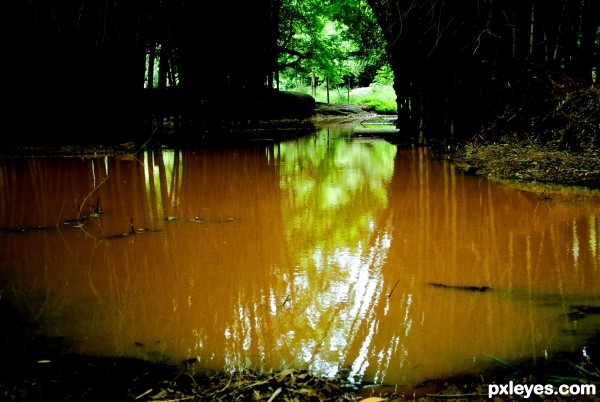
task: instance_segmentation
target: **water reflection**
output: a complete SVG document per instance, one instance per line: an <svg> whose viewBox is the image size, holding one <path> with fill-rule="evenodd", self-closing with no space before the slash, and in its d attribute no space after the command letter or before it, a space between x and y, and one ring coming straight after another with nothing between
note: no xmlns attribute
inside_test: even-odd
<svg viewBox="0 0 600 402"><path fill-rule="evenodd" d="M479 368L490 362L489 355L507 359L546 355L562 349L580 348L597 323L594 315L575 322L565 316L575 304L598 304L598 197L591 195L569 202L549 202L532 193L462 175L452 164L432 161L427 149L401 149L380 139L349 139L351 132L325 129L313 136L279 144L180 150L153 150L135 157L84 159L4 159L0 169L0 231L3 291L44 323L51 335L70 337L77 352L105 354L120 354L171 360L198 358L200 368L217 369L306 367L329 376L347 368L350 378L408 385L429 378ZM485 292L458 288L490 286Z"/></svg>

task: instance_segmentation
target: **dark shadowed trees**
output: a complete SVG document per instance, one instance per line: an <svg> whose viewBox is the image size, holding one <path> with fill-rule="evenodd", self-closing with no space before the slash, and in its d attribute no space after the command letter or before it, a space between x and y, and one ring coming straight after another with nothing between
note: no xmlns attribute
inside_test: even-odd
<svg viewBox="0 0 600 402"><path fill-rule="evenodd" d="M108 126L108 121L113 120L126 124L119 127L119 131L129 129L127 124L136 113L134 100L137 90L143 83L143 70L144 44L140 42L141 34L142 2L132 2L125 6L122 2L98 1L23 1L11 0L2 4L3 16L0 22L0 43L3 56L0 71L3 77L2 92L3 103L2 120L10 132L9 139L17 140L29 136L48 138L59 137L68 131L80 141L93 141L95 128Z"/></svg>
<svg viewBox="0 0 600 402"><path fill-rule="evenodd" d="M49 141L68 138L80 142L117 138L127 139L139 133L141 121L149 118L149 113L159 110L182 116L199 127L212 126L244 120L253 114L269 81L277 55L276 40L280 0L238 0L234 2L192 2L181 0L118 1L100 0L9 0L2 5L3 11L0 20L0 43L3 54L1 71L3 79L2 99L6 105L0 116L16 135L15 140L30 137L35 133ZM156 67L156 86L154 68L147 72L146 66L154 63Z"/></svg>
<svg viewBox="0 0 600 402"><path fill-rule="evenodd" d="M479 0L450 2L438 0L368 0L385 34L396 79L395 86L398 96L399 126L407 141L423 143L434 139L445 143L470 135L488 118L520 94L523 74L532 63L542 63L549 67L561 68L583 79L591 80L593 71L597 70L599 49L598 32L600 13L598 0Z"/></svg>
<svg viewBox="0 0 600 402"><path fill-rule="evenodd" d="M49 139L68 135L80 142L95 141L113 136L124 140L139 133L140 123L158 112L181 117L193 128L208 129L244 124L256 118L265 108L279 69L278 57L286 40L282 10L290 13L291 0L186 1L182 0L8 0L3 3L0 18L0 43L3 54L0 70L3 78L1 118L13 134L10 138L21 139L33 133L45 135ZM589 81L600 66L598 29L600 22L600 0L479 0L457 1L427 0L367 0L387 41L387 53L394 72L398 106L398 125L407 141L420 142L435 139L446 142L469 135L504 104L519 96L522 72L535 62L559 68ZM368 21L355 12L365 6L365 1L338 0L323 3L328 15L336 14L365 43L377 39L377 34L369 38Z"/></svg>

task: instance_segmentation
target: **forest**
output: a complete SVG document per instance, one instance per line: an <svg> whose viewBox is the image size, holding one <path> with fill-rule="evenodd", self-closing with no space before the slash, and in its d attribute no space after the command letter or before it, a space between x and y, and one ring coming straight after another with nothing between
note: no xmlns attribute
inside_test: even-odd
<svg viewBox="0 0 600 402"><path fill-rule="evenodd" d="M525 88L536 85L533 70L558 70L592 84L600 66L600 0L470 0L465 2L386 0L271 0L199 3L180 0L125 1L91 0L37 0L25 1L9 0L0 18L1 42L5 55L2 117L14 134L7 141L37 140L41 131L46 141L70 139L81 142L130 139L140 133L140 124L159 116L177 116L189 137L201 131L215 131L252 124L253 120L291 113L296 106L292 103L282 109L278 94L300 80L325 81L328 87L368 85L385 66L390 66L397 100L398 127L405 142L424 143L432 141L451 143L469 137L507 104L519 102Z"/></svg>
<svg viewBox="0 0 600 402"><path fill-rule="evenodd" d="M22 217L36 216L37 206L20 201L25 192L43 207L51 196L67 198L65 190L92 181L93 191L76 199L78 213L73 230L100 214L100 199L95 192L110 185L95 178L110 164L92 144L127 145L126 152L114 160L117 181L129 169L134 178L127 190L114 192L129 204L140 187L169 182L199 190L198 204L220 191L249 187L264 204L301 199L295 189L306 189L308 203L323 203L314 188L334 192L341 176L327 175L322 187L313 187L307 173L286 190L251 184L249 172L282 187L281 172L300 166L299 159L267 166L236 157L230 165L245 175L242 182L227 181L224 164L206 162L211 176L223 179L221 188L182 175L199 174L175 157L141 161L133 150L143 150L167 119L175 129L168 135L193 145L211 135L229 140L268 119L276 124L309 117L315 104L304 100L325 90L327 102L334 91L350 96L351 89L377 86L394 88L397 135L387 139L394 144L431 146L407 148L421 153L445 150L460 169L492 177L600 188L600 0L199 0L4 0L0 17L0 45L3 52L0 118L4 125L0 153L6 162L14 149L25 150L19 156L51 155L54 148L64 148L71 158L65 166L85 161L92 170L62 188L39 173L45 165L30 157L4 163L6 199L20 205ZM169 366L131 359L67 356L59 370L47 360L28 359L20 351L33 339L32 356L45 349L58 349L58 337L33 338L38 327L9 306L8 296L0 291L0 312L5 324L0 332L0 349L12 357L0 365L0 394L18 400L37 400L35 392L47 395L87 396L88 400L145 400L247 400L262 395L263 400L303 395L307 400L355 400L356 387L340 386L342 373L330 383L303 370L212 376L201 381ZM493 222L508 218L517 229L510 232L510 246L527 244L525 266L529 274L536 258L551 253L562 232L572 235L564 247L581 282L595 283L578 264L587 252L597 263L597 215L590 213L590 223L579 218L541 232L540 251L520 227L526 225L493 205L491 195L468 198L488 209L479 215L465 203L448 203L448 195L463 191L455 176L444 176L442 188L433 180L407 177L398 173L406 160L390 155L402 147L388 147L388 154L378 154L393 181L346 179L349 184L372 182L377 190L414 187L421 196L418 207L411 208L402 196L392 197L390 212L382 222L391 227L403 217L423 216L426 226L413 219L406 227L428 240L436 231L463 242L457 228L442 232L431 217L440 216L455 225L455 210L466 210L469 224L498 238ZM537 360L542 368L495 359L501 368L493 375L444 379L426 384L419 395L437 394L443 400L455 399L456 392L470 400L489 399L482 384L503 383L519 379L531 384L547 382L537 369L566 374L561 382L599 381L600 369L587 357L599 350L597 335L580 366L581 350L555 361ZM334 220L333 208L312 216L299 207L288 214L247 207L246 197L237 198L252 219L239 225L228 219L209 224L253 229L241 242L251 248L255 221L261 233L278 233L264 216L289 217L311 238L320 239L310 222ZM50 226L35 225L2 228L7 236L26 236L33 228L37 251L22 253L24 261L63 250L43 243ZM132 215L126 215L126 230L101 242L153 238L155 230L134 227ZM468 296L491 293L483 283L452 286L430 281L433 290L466 291ZM447 249L429 239L418 254L436 254L434 268L445 267ZM560 205L560 197L544 190L532 196L536 211ZM563 318L598 316L600 306L578 305ZM40 186L17 191L12 186L29 168ZM487 262L486 249L500 254L500 246L480 247L465 241L470 253ZM180 220L205 233L208 224L194 208L195 217ZM338 233L352 234L362 217L349 228L341 218ZM380 291L386 304L400 280L393 276L389 292ZM286 147L269 143L265 161ZM299 296L290 292L278 307L282 311ZM159 203L144 195L140 200L151 205L166 204L168 190ZM164 214L164 225L179 225L176 215ZM89 214L80 219L86 200L96 202ZM205 260L203 242L188 237ZM319 145L322 155L330 153L329 137ZM214 296L234 301L233 293L219 290ZM504 293L493 285L492 298L504 298ZM126 305L114 315L127 321ZM348 161L358 155L339 148ZM373 209L373 204L360 197L360 206ZM145 299L138 299L144 311L152 312ZM266 244L265 255L281 248ZM199 164L204 162L203 155L189 156ZM309 91L305 98L285 95ZM69 152L79 146L91 153ZM23 276L36 266L27 262ZM277 272L282 284L293 283ZM553 265L548 265L556 275L564 273ZM323 157L319 166L334 166ZM361 173L376 169L365 163ZM123 249L136 251L131 240ZM139 294L124 286L134 300ZM162 275L156 275L157 283L167 283ZM314 275L313 283L321 286L320 276ZM449 325L445 338L454 335ZM461 322L472 318L460 313ZM490 226L481 225L484 214ZM85 274L77 265L71 271ZM76 305L76 313L88 307ZM148 152L162 153L158 146ZM455 265L462 267L458 253Z"/></svg>

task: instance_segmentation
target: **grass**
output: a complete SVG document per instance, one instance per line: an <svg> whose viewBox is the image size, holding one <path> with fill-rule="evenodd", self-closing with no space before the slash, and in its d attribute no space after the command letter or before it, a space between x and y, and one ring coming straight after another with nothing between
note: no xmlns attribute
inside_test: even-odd
<svg viewBox="0 0 600 402"><path fill-rule="evenodd" d="M349 103L361 106L364 110L380 114L397 114L396 93L391 85L379 85L375 84L368 87L352 89L349 95L347 88L342 88L330 89L329 94L329 103L336 104L345 104ZM327 89L320 85L317 89L315 98L317 102L327 103ZM310 87L293 89L300 92L311 94Z"/></svg>

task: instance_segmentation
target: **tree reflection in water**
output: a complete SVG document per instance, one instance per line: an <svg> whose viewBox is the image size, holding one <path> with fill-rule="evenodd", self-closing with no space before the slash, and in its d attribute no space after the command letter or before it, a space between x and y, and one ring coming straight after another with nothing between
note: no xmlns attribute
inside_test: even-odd
<svg viewBox="0 0 600 402"><path fill-rule="evenodd" d="M403 149L379 139L351 139L351 132L331 128L294 141L264 145L148 151L138 158L55 159L51 158L6 159L1 166L2 189L0 227L3 275L8 281L2 293L14 297L43 324L50 334L71 338L78 352L175 360L198 358L200 368L235 370L246 366L260 369L296 367L331 376L346 369L350 378L393 384L411 384L429 378L478 369L490 363L490 355L506 360L550 354L560 350L580 347L597 323L593 314L575 324L568 316L573 306L599 303L594 293L598 286L598 202L594 194L579 197L577 202L546 202L534 193L464 175L451 164L433 160L426 148ZM99 196L103 213L77 227L62 224L77 215L77 203L94 202ZM149 228L142 234L110 239L111 234L127 233L133 218L136 228ZM48 229L17 233L7 229L37 225ZM484 292L465 291L456 287L491 288Z"/></svg>

